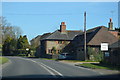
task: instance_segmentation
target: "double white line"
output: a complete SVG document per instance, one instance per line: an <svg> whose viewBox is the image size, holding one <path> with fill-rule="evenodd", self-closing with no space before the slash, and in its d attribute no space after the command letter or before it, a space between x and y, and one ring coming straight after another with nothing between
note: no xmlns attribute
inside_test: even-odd
<svg viewBox="0 0 120 80"><path fill-rule="evenodd" d="M52 68L40 62L33 61L35 60L21 58L22 59L31 61L39 65L45 69L46 70L52 75L56 78L59 78L57 77L63 78L63 75L59 72Z"/></svg>

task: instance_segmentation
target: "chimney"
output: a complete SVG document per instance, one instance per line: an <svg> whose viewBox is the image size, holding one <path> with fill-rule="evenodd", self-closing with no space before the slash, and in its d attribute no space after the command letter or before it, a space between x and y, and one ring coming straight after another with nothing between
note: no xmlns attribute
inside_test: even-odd
<svg viewBox="0 0 120 80"><path fill-rule="evenodd" d="M66 27L65 22L61 22L60 28L60 32L63 33L67 32L66 31Z"/></svg>
<svg viewBox="0 0 120 80"><path fill-rule="evenodd" d="M113 25L112 18L110 18L110 22L108 23L109 29L109 30L113 30Z"/></svg>

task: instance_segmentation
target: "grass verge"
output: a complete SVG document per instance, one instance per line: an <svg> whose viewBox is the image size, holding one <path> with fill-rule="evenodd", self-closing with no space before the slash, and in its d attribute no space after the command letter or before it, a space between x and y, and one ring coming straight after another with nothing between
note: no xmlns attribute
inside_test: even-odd
<svg viewBox="0 0 120 80"><path fill-rule="evenodd" d="M78 66L79 66L87 68L98 69L102 69L115 70L120 70L120 66L116 66L104 64L100 64L90 63L85 63L77 65Z"/></svg>
<svg viewBox="0 0 120 80"><path fill-rule="evenodd" d="M45 58L41 58L39 59L48 60L56 60L58 59L53 59Z"/></svg>
<svg viewBox="0 0 120 80"><path fill-rule="evenodd" d="M4 57L0 57L0 64L3 64L9 61L9 59Z"/></svg>
<svg viewBox="0 0 120 80"><path fill-rule="evenodd" d="M98 62L96 61L92 61L88 60L86 61L74 60L59 60L62 61L73 62Z"/></svg>

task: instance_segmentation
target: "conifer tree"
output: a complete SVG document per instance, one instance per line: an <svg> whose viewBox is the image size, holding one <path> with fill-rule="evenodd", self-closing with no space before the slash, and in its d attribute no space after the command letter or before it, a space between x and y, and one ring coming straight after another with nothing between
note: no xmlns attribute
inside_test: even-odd
<svg viewBox="0 0 120 80"><path fill-rule="evenodd" d="M26 35L24 35L22 40L23 44L23 48L25 49L30 47L28 40Z"/></svg>
<svg viewBox="0 0 120 80"><path fill-rule="evenodd" d="M10 43L12 39L8 36L5 41L2 48L3 54L4 55L10 55Z"/></svg>

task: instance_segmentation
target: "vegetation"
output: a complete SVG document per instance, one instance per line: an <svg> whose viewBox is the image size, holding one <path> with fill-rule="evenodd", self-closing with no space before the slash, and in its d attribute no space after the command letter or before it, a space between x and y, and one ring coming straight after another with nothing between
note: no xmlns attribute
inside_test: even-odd
<svg viewBox="0 0 120 80"><path fill-rule="evenodd" d="M0 43L0 57L2 54L2 45Z"/></svg>
<svg viewBox="0 0 120 80"><path fill-rule="evenodd" d="M94 61L88 60L84 61L76 60L59 60L62 61L73 62L97 62L99 61Z"/></svg>
<svg viewBox="0 0 120 80"><path fill-rule="evenodd" d="M58 60L56 59L51 59L45 58L41 58L39 59L48 60Z"/></svg>
<svg viewBox="0 0 120 80"><path fill-rule="evenodd" d="M102 64L98 63L100 64L90 63L82 63L84 64L80 64L76 66L81 66L86 68L99 69L103 69L116 70L120 70L120 66L114 66L110 65L106 64L108 65L104 64Z"/></svg>
<svg viewBox="0 0 120 80"><path fill-rule="evenodd" d="M29 49L30 48L26 35L22 37L21 35L19 39L15 39L8 36L5 41L2 48L3 52L3 55L7 56L6 55L8 56L10 55L14 56L15 54L15 56L21 54L26 54L27 55L29 51L30 50L27 51L26 49L28 48Z"/></svg>
<svg viewBox="0 0 120 80"><path fill-rule="evenodd" d="M0 64L3 64L9 61L9 59L4 57L0 57Z"/></svg>
<svg viewBox="0 0 120 80"><path fill-rule="evenodd" d="M88 47L88 60L95 61L102 61L103 59L103 54L100 50L96 50L90 47Z"/></svg>
<svg viewBox="0 0 120 80"><path fill-rule="evenodd" d="M12 24L8 23L6 19L5 18L5 17L0 16L0 22L1 20L0 27L2 35L2 45L8 36L9 37L16 39L22 34L22 29L21 31L20 27L11 25ZM2 24L1 25L1 23L2 23Z"/></svg>
<svg viewBox="0 0 120 80"><path fill-rule="evenodd" d="M114 29L120 32L120 27L116 28Z"/></svg>
<svg viewBox="0 0 120 80"><path fill-rule="evenodd" d="M7 56L5 55L10 56L8 55L13 56L17 56L18 54L18 56L22 54L24 55L28 55L30 52L30 46L26 35L22 36L21 33L22 35L22 31L19 27L13 26L9 23L7 21L4 17L0 17L0 21L2 21L2 24L0 24L0 29L2 29L2 51L3 51L2 55Z"/></svg>
<svg viewBox="0 0 120 80"><path fill-rule="evenodd" d="M52 47L52 54L56 54L56 48L54 47Z"/></svg>

